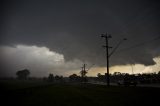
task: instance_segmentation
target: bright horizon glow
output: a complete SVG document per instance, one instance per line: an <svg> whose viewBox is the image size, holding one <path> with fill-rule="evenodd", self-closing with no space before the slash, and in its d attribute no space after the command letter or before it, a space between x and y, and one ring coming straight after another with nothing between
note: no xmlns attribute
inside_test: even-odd
<svg viewBox="0 0 160 106"><path fill-rule="evenodd" d="M81 67L83 63L83 62L77 59L74 59L70 61L65 61L64 55L50 50L49 48L45 47L34 46L26 45L17 45L13 47L9 46L1 46L0 49L0 55L2 56L1 60L3 60L3 63L6 69L6 71L4 71L5 74L11 76L15 76L16 71L21 70L26 68L32 71L30 76L41 77L48 76L49 73L53 73L55 75L62 75L66 77L70 75L76 73L74 74L80 75ZM159 69L160 65L160 57L157 57L152 60L154 60L156 64L155 65L145 66L142 64L138 64L130 65L132 64L122 65L118 65L110 67L110 73L119 72L123 73L127 73L132 74L132 69L133 67L133 72L134 74L141 73L151 73L160 71ZM101 73L102 75L106 73L106 67L93 66L89 71L88 70L87 76L97 76L98 73ZM92 64L88 62L87 65L86 69Z"/></svg>
<svg viewBox="0 0 160 106"><path fill-rule="evenodd" d="M118 65L110 67L110 73L113 74L115 72L127 73L131 74L136 74L141 73L139 74L146 73L152 73L160 71L159 66L160 68L160 57L157 57L153 59L156 63L155 65L146 66L142 64L132 64L122 65ZM97 76L98 73L101 73L103 75L107 72L106 69L107 71L106 67L96 67L92 68L88 73L88 76ZM133 73L132 72L133 70Z"/></svg>

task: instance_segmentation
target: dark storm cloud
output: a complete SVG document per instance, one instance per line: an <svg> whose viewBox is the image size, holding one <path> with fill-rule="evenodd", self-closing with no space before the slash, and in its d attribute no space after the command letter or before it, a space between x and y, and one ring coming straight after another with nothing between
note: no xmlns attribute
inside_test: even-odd
<svg viewBox="0 0 160 106"><path fill-rule="evenodd" d="M106 0L102 1L98 0L73 1L59 0L20 0L8 1L9 0L2 2L1 7L2 8L1 25L1 45L6 45L23 44L32 45L45 46L56 52L63 54L66 61L76 58L82 61L86 61L100 65L105 65L105 51L100 47L104 42L104 40L100 38L100 34L107 32L111 33L113 37L110 41L110 46L115 46L122 38L126 37L128 40L121 45L119 49L127 48L133 45L143 42L148 41L159 36L160 30L160 21L159 2L152 0ZM127 64L131 61L135 63L139 63L143 64L148 65L154 64L153 58L160 55L158 40L143 46L122 52L115 53L111 60L111 65L122 64Z"/></svg>

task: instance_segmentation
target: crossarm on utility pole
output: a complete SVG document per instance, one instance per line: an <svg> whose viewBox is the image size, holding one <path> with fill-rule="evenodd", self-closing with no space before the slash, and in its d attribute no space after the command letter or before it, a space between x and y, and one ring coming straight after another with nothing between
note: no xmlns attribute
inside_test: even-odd
<svg viewBox="0 0 160 106"><path fill-rule="evenodd" d="M107 35L107 33L105 34L101 34L101 37L105 38L105 45L102 47L105 47L106 51L106 58L107 64L106 62L107 70L107 77L106 75L107 79L107 81L106 79L108 88L110 85L109 71L109 48L112 48L108 46L108 39L111 38L111 35Z"/></svg>

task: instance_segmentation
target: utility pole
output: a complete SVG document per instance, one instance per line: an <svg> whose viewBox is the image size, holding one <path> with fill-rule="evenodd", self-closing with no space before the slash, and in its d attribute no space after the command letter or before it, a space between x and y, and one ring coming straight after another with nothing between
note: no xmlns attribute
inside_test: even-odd
<svg viewBox="0 0 160 106"><path fill-rule="evenodd" d="M83 66L84 70L84 74L86 71L86 67L85 69L86 65L85 63ZM84 75L85 77L85 74Z"/></svg>
<svg viewBox="0 0 160 106"><path fill-rule="evenodd" d="M108 88L110 86L110 82L109 69L109 48L113 48L111 47L109 47L108 43L108 39L111 38L111 35L107 35L107 33L105 34L101 34L101 37L105 38L105 45L102 46L106 49L106 57L107 65L106 63L107 69L107 77L106 75L107 79L106 77L107 83Z"/></svg>
<svg viewBox="0 0 160 106"><path fill-rule="evenodd" d="M104 47L106 50L106 57L107 65L106 63L107 67L107 79L106 77L107 83L108 88L110 85L110 81L109 68L109 59L117 49L120 45L121 44L122 44L124 40L128 40L125 38L123 38L117 45L116 47L115 45L115 47L111 52L109 55L109 49L113 47L110 47L108 43L109 38L113 38L112 37L109 33L109 36L106 32L106 34L101 34L101 37L104 38L105 38L105 45L101 46Z"/></svg>
<svg viewBox="0 0 160 106"><path fill-rule="evenodd" d="M82 68L81 72L81 76L82 78L85 77L86 71L86 67L85 69L86 65L87 64L82 64L84 65L80 68Z"/></svg>
<svg viewBox="0 0 160 106"><path fill-rule="evenodd" d="M81 66L82 69L80 73L82 78L82 81L85 82L85 78L87 73L86 68L86 64L83 64L82 68Z"/></svg>

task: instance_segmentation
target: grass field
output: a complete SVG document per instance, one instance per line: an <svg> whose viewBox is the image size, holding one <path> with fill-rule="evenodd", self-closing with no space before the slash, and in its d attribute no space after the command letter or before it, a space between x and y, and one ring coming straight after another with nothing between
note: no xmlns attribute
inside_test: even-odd
<svg viewBox="0 0 160 106"><path fill-rule="evenodd" d="M18 106L16 105L27 106L57 106L108 106L130 106L145 105L149 105L153 106L154 105L159 104L159 100L160 90L159 88L155 88L131 87L120 87L112 86L108 88L106 86L98 85L94 85L88 84L84 85L78 84L48 84L33 82L35 83L19 82L13 82L9 83L5 82L5 83L1 84L1 88L0 93L1 101L5 103L7 105L13 105Z"/></svg>

